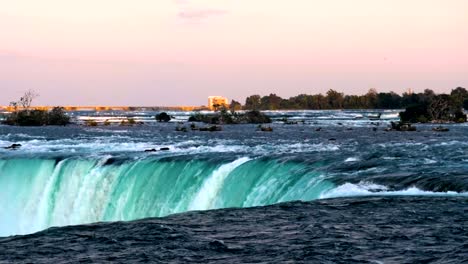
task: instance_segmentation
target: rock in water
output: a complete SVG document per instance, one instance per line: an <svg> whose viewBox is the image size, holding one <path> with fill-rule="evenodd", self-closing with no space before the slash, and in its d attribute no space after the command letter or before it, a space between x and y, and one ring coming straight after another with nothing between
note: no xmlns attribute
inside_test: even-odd
<svg viewBox="0 0 468 264"><path fill-rule="evenodd" d="M206 127L198 129L201 131L205 131L214 132L221 131L224 129L220 126L213 125L213 126Z"/></svg>
<svg viewBox="0 0 468 264"><path fill-rule="evenodd" d="M416 131L416 127L413 127L411 123L401 122L391 122L391 128L390 128L385 131L392 131L390 130L401 131Z"/></svg>
<svg viewBox="0 0 468 264"><path fill-rule="evenodd" d="M269 126L267 127L261 127L261 131L266 132L273 132L273 128Z"/></svg>
<svg viewBox="0 0 468 264"><path fill-rule="evenodd" d="M158 114L155 117L155 119L159 122L168 122L173 118L165 112L163 112Z"/></svg>
<svg viewBox="0 0 468 264"><path fill-rule="evenodd" d="M450 129L440 126L432 128L433 131L438 132L448 132L449 130Z"/></svg>
<svg viewBox="0 0 468 264"><path fill-rule="evenodd" d="M14 150L19 148L23 146L20 144L13 144L7 147L4 147L4 149L9 149Z"/></svg>
<svg viewBox="0 0 468 264"><path fill-rule="evenodd" d="M218 240L214 240L209 243L209 246L214 250L219 252L223 252L228 251L228 248L223 241Z"/></svg>

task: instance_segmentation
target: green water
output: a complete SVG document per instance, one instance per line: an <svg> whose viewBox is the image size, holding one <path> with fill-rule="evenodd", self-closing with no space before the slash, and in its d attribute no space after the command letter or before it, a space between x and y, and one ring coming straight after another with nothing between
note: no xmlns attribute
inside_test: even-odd
<svg viewBox="0 0 468 264"><path fill-rule="evenodd" d="M3 215L0 219L0 236L30 233L53 226L71 225L104 221L123 221L162 216L192 210L204 210L231 207L247 207L264 205L293 200L314 200L322 193L335 187L333 183L325 181L322 174L312 166L294 162L282 162L271 159L257 159L241 158L231 161L214 161L199 159L147 159L122 162L118 164L105 165L105 159L91 159L70 158L58 162L47 159L14 159L0 160L0 211Z"/></svg>

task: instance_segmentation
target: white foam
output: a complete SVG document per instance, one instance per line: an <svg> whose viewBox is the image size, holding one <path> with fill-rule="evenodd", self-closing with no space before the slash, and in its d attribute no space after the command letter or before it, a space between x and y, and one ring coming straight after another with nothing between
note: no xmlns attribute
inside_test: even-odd
<svg viewBox="0 0 468 264"><path fill-rule="evenodd" d="M41 139L22 140L13 142L8 140L0 140L0 146L8 146L13 143L17 143L23 146L14 153L24 153L28 154L35 153L41 154L52 153L71 153L94 154L125 152L143 152L147 149L158 149L164 147L169 147L170 151L146 153L149 155L158 155L171 153L178 154L224 153L251 153L255 155L264 155L290 153L302 153L339 151L341 145L321 143L316 144L307 142L300 143L296 143L286 140L278 142L280 144L248 144L235 140L209 140L207 141L195 139L179 141L181 139L167 139L173 142L172 144L164 144L160 142L143 141L121 134L104 137L93 137L51 140ZM0 148L0 153L8 151Z"/></svg>
<svg viewBox="0 0 468 264"><path fill-rule="evenodd" d="M385 186L372 183L368 182L361 182L363 183L356 184L346 183L331 190L325 192L320 195L320 199L332 198L347 197L372 196L397 196L401 195L408 196L468 196L467 192L462 193L454 192L436 192L424 191L419 189L415 187L411 187L407 189L398 191L388 191L388 188Z"/></svg>
<svg viewBox="0 0 468 264"><path fill-rule="evenodd" d="M423 162L425 164L433 164L437 163L437 161L432 159L425 158Z"/></svg>
<svg viewBox="0 0 468 264"><path fill-rule="evenodd" d="M221 166L216 170L212 174L209 178L207 178L198 192L195 196L190 205L188 210L204 210L213 209L215 200L218 194L222 188L225 180L229 175L233 171L238 167L247 162L251 160L251 159L247 157L243 157L232 162Z"/></svg>

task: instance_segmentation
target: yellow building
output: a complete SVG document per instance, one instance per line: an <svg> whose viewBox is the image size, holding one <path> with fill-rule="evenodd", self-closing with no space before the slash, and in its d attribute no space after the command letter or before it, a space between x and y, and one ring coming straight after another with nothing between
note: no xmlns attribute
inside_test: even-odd
<svg viewBox="0 0 468 264"><path fill-rule="evenodd" d="M226 97L218 96L209 96L208 99L208 108L211 110L216 110L220 108L218 107L228 107L229 105L228 100Z"/></svg>

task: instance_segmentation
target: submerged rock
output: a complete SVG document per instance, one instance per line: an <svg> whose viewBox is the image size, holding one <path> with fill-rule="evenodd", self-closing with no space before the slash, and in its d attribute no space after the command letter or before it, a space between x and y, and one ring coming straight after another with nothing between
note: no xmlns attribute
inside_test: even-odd
<svg viewBox="0 0 468 264"><path fill-rule="evenodd" d="M210 242L209 243L210 248L216 251L220 252L224 252L229 250L229 249L225 244L223 241L219 240L215 240Z"/></svg>
<svg viewBox="0 0 468 264"><path fill-rule="evenodd" d="M180 127L182 126L177 126L176 129L176 131L181 132L188 132L187 128L184 126Z"/></svg>
<svg viewBox="0 0 468 264"><path fill-rule="evenodd" d="M155 152L158 150L154 149L146 149L145 152Z"/></svg>
<svg viewBox="0 0 468 264"><path fill-rule="evenodd" d="M163 147L159 149L159 151L165 151L169 151L171 149L168 147ZM154 149L146 149L145 152L156 152L158 151L157 149L153 148Z"/></svg>
<svg viewBox="0 0 468 264"><path fill-rule="evenodd" d="M384 131L415 131L417 130L415 126L414 128L411 123L401 122L391 122L391 127L388 128Z"/></svg>
<svg viewBox="0 0 468 264"><path fill-rule="evenodd" d="M215 126L210 126L198 129L201 131L207 131L212 132L221 131L224 129L220 126L214 125Z"/></svg>
<svg viewBox="0 0 468 264"><path fill-rule="evenodd" d="M13 144L7 147L4 147L4 149L9 149L14 150L19 148L23 146L20 144Z"/></svg>
<svg viewBox="0 0 468 264"><path fill-rule="evenodd" d="M266 132L273 132L273 128L269 126L267 127L265 127L261 126L260 129L261 131Z"/></svg>
<svg viewBox="0 0 468 264"><path fill-rule="evenodd" d="M441 126L436 127L432 128L433 131L438 132L446 132L450 131L449 129Z"/></svg>

